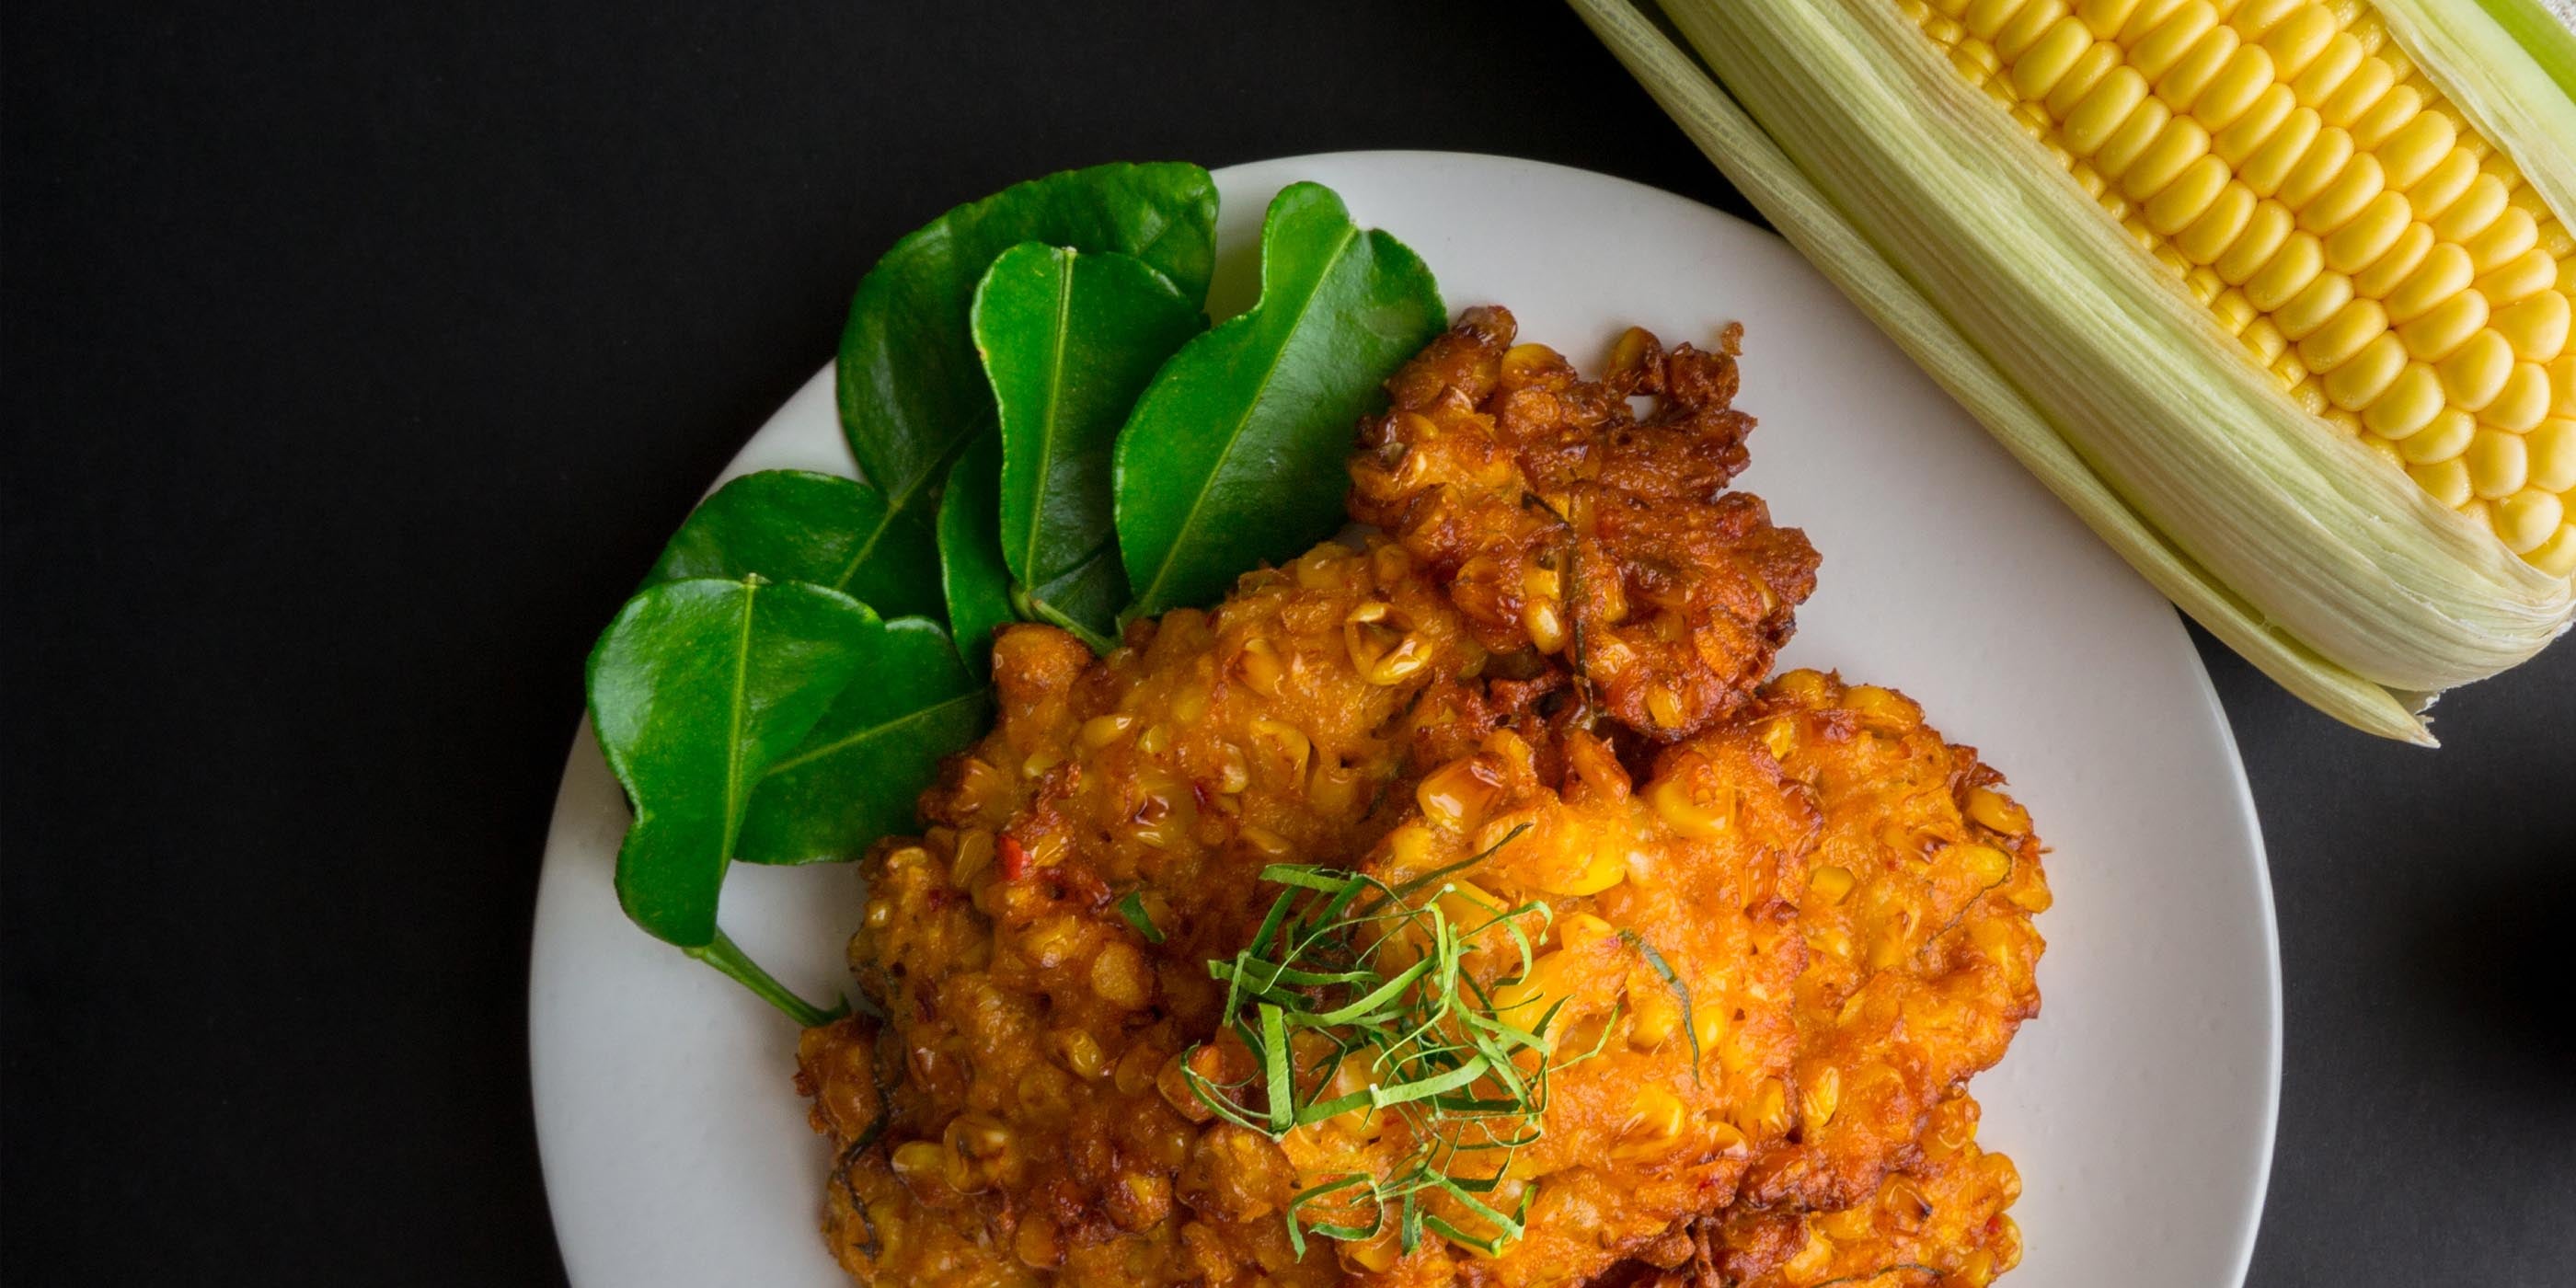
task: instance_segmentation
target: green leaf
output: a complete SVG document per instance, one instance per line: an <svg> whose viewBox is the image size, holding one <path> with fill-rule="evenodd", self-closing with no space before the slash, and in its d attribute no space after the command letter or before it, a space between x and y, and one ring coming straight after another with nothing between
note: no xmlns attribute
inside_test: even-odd
<svg viewBox="0 0 2576 1288"><path fill-rule="evenodd" d="M1167 358L1205 324L1199 306L1139 259L1024 243L996 258L978 290L972 312L973 334L997 403L1002 434L1001 535L1005 560L1022 594L1024 616L1079 622L1094 641L1111 636L1128 591L1117 555L1110 475L1116 437L1140 395Z"/></svg>
<svg viewBox="0 0 2576 1288"><path fill-rule="evenodd" d="M969 316L974 289L995 257L1024 240L1137 257L1170 280L1191 302L1203 301L1213 264L1216 188L1203 168L1181 163L1107 165L1050 175L951 210L898 242L863 278L854 297L836 368L841 421L863 472L898 513L915 509L951 457L994 422L993 400L970 335Z"/></svg>
<svg viewBox="0 0 2576 1288"><path fill-rule="evenodd" d="M1688 1041L1694 1083L1700 1081L1702 1050L1695 1020L1693 996L1687 982L1659 951L1634 930L1622 929L1618 936L1622 942L1639 950L1643 957L1673 992L1681 1009L1683 1024Z"/></svg>
<svg viewBox="0 0 2576 1288"><path fill-rule="evenodd" d="M1261 295L1254 308L1187 343L1154 380L1119 437L1113 466L1117 533L1139 616L1212 600L1255 563L1288 557L1333 531L1342 517L1342 463L1356 420L1382 402L1380 382L1443 327L1447 318L1432 274L1410 250L1382 231L1358 229L1333 191L1304 182L1281 191L1267 211L1262 236Z"/></svg>
<svg viewBox="0 0 2576 1288"><path fill-rule="evenodd" d="M1166 935L1156 926L1143 902L1141 888L1130 891L1114 905L1121 917L1149 943L1158 945L1166 942Z"/></svg>
<svg viewBox="0 0 2576 1288"><path fill-rule="evenodd" d="M621 906L648 933L685 948L704 948L715 940L717 895L759 776L814 729L861 666L862 652L852 641L879 624L873 612L854 599L829 589L797 584L773 585L755 577L669 581L636 594L602 634L589 659L586 684L593 724L606 759L634 808L635 818L620 849L615 880Z"/></svg>
<svg viewBox="0 0 2576 1288"><path fill-rule="evenodd" d="M970 445L950 470L937 516L937 539L940 573L951 626L961 654L978 675L987 674L994 631L1015 618L1010 575L1000 546L998 497L1001 449L998 433L987 433Z"/></svg>
<svg viewBox="0 0 2576 1288"><path fill-rule="evenodd" d="M912 829L917 798L936 776L940 759L967 746L983 732L991 709L987 686L963 665L944 630L929 619L914 617L869 623L852 642L857 674L798 746L769 765L755 787L739 838L738 857L750 863L785 864L854 859L879 837Z"/></svg>
<svg viewBox="0 0 2576 1288"><path fill-rule="evenodd" d="M644 584L704 577L735 579L755 573L773 582L806 582L847 593L886 615L933 613L941 606L934 546L928 526L910 516L894 516L881 492L856 480L801 470L771 470L737 477L698 505L671 540Z"/></svg>

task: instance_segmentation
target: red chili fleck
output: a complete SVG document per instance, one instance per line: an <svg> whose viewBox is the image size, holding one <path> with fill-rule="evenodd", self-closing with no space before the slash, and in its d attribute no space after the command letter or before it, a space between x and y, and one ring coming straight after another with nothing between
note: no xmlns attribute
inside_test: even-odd
<svg viewBox="0 0 2576 1288"><path fill-rule="evenodd" d="M1016 881L1026 874L1029 864L1029 858L1026 848L1013 836L1004 833L998 838L997 849L1002 877L1007 881Z"/></svg>
<svg viewBox="0 0 2576 1288"><path fill-rule="evenodd" d="M1205 810L1209 807L1213 793L1211 785L1205 782L1193 780L1191 784L1191 791L1195 802L1201 810Z"/></svg>

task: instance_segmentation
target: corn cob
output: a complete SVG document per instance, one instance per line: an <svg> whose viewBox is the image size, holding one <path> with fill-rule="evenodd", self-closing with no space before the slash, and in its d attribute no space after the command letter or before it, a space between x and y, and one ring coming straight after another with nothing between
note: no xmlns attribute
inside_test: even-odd
<svg viewBox="0 0 2576 1288"><path fill-rule="evenodd" d="M2106 0L1894 0L1964 75L1998 103L2298 401L2406 471L2439 501L2492 528L2513 551L2557 576L2576 572L2576 526L2566 512L2576 490L2576 355L2568 349L2576 242L2506 155L2489 145L2390 40L2378 14L2286 0Z"/></svg>
<svg viewBox="0 0 2576 1288"><path fill-rule="evenodd" d="M1575 0L1589 22L1784 232L2159 588L2286 686L2350 724L2429 743L2413 711L2441 689L2512 666L2566 628L2576 561L2576 345L2570 342L2576 118L2564 51L2534 59L2481 12L2423 0L2336 0L1742 0L1666 7L1734 97L1718 91L1641 17L1616 0Z"/></svg>

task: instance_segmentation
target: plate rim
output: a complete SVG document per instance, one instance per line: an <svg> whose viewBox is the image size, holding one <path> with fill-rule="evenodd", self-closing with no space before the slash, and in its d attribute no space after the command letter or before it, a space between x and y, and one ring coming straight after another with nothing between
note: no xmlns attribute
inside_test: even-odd
<svg viewBox="0 0 2576 1288"><path fill-rule="evenodd" d="M2267 1208L2277 1142L2285 1041L2284 975L2277 912L2266 839L2233 726L2180 609L2168 604L2190 654L2189 676L2225 752L2224 771L2241 828L2248 841L2260 933L2262 988L2253 990L2266 1036L2261 1055L2260 1125L2253 1153L2257 1163L2232 1257L2234 1283L2241 1286L2248 1276ZM1625 189L1643 200L1680 203L1776 240L1773 229L1698 200L1625 177L1561 163L1486 152L1409 149L1356 149L1266 158L1210 168L1222 188L1228 175L1255 185L1266 182L1263 171L1345 164L1474 165L1517 171L1551 172L1561 179ZM531 900L527 987L523 995L529 1056L528 1094L556 1251L569 1279L572 1272L559 1203L555 1199L558 1171L548 1144L541 1071L549 1032L539 1026L541 979L538 972L546 926L546 876L557 864L555 841L579 758L595 746L586 711L576 724L552 811L536 891ZM710 493L735 474L744 455L799 399L832 382L837 356L795 389L748 435L705 490Z"/></svg>

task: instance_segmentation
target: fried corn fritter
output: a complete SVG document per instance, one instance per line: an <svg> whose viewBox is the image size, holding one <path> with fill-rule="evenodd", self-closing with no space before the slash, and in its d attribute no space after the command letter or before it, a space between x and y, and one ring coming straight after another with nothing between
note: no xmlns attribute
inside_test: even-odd
<svg viewBox="0 0 2576 1288"><path fill-rule="evenodd" d="M1529 966L1502 935L1487 930L1465 962L1501 1017L1525 1027L1547 1020L1557 1056L1581 1053L1552 1076L1534 1143L1455 1170L1505 1179L1483 1202L1508 1212L1529 1196L1525 1235L1490 1255L1435 1237L1405 1255L1392 1221L1373 1239L1339 1247L1357 1283L1540 1285L1582 1282L1665 1237L1693 1216L1723 1207L1755 1154L1791 1125L1792 991L1802 960L1790 902L1804 869L1775 838L1810 836L1818 820L1747 728L1706 733L1640 788L1607 741L1575 731L1559 756L1540 757L1520 731L1497 729L1477 752L1434 769L1417 784L1411 816L1380 840L1363 869L1393 885L1491 855L1431 889L1458 926L1478 926L1499 911L1545 901L1549 916L1528 926L1535 946ZM1300 1189L1359 1173L1387 1177L1425 1144L1402 1116L1357 1110L1288 1133L1282 1147L1296 1165ZM1688 802L1722 780L1734 803L1724 820ZM1373 1076L1365 1056L1344 1060L1335 1092L1357 1088ZM1473 1231L1474 1212L1434 1194L1428 1212ZM1343 1203L1314 1211L1313 1218L1364 1225L1374 1213Z"/></svg>
<svg viewBox="0 0 2576 1288"><path fill-rule="evenodd" d="M843 1154L828 1201L832 1248L862 1283L957 1285L1038 1281L1048 1271L1070 1284L1232 1282L1273 1270L1292 1283L1330 1276L1326 1258L1291 1267L1276 1209L1286 1192L1227 1156L1244 1145L1183 1115L1170 1092L1172 1058L1213 1026L1219 995L1204 966L1241 943L1260 868L1268 862L1325 860L1367 848L1372 807L1406 772L1399 717L1433 681L1473 669L1484 655L1406 552L1381 540L1364 551L1327 543L1284 568L1251 574L1212 614L1182 609L1136 627L1106 660L1053 627L1009 627L995 642L998 725L923 797L924 836L881 846L865 863L871 898L849 954L863 993L883 1002L884 1022L855 1018L809 1033L801 1061L819 1125Z"/></svg>
<svg viewBox="0 0 2576 1288"><path fill-rule="evenodd" d="M1723 489L1747 461L1744 439L1754 420L1731 406L1739 381L1733 338L1717 353L1680 345L1668 353L1642 329L1621 336L1603 380L1583 382L1563 356L1541 344L1514 344L1516 324L1504 308L1473 309L1390 379L1391 410L1366 426L1351 468L1350 516L1391 533L1444 583L1478 640L1498 654L1529 648L1569 666L1607 714L1643 736L1671 742L1708 727L1742 705L1792 631L1792 609L1813 591L1818 557L1802 533L1773 526L1761 498ZM1649 394L1654 410L1638 420L1627 400Z"/></svg>
<svg viewBox="0 0 2576 1288"><path fill-rule="evenodd" d="M1601 1288L1892 1288L1975 1288L2014 1266L2021 1256L2020 1229L2004 1211L2020 1194L2020 1177L2007 1157L1982 1151L1974 1141L1980 1109L1962 1092L1942 1102L1928 1117L1919 1148L1905 1171L1894 1174L1867 1201L1830 1212L1740 1208L1699 1223L1691 1233L1687 1261L1665 1268L1634 1264L1629 1274L1597 1281Z"/></svg>
<svg viewBox="0 0 2576 1288"><path fill-rule="evenodd" d="M923 835L881 843L866 862L870 898L850 965L879 1011L807 1032L798 1079L835 1154L824 1225L836 1257L863 1284L1549 1285L1643 1283L1800 1288L1893 1267L1879 1288L1979 1287L2018 1258L2011 1163L1974 1147L1975 1106L1960 1089L2036 1010L2034 913L2048 900L2028 819L1970 749L1948 746L1901 694L1804 671L1761 685L1815 579L1815 551L1728 483L1746 462L1732 336L1714 353L1627 333L1594 383L1493 309L1473 311L1390 380L1391 410L1362 426L1349 509L1379 532L1246 577L1220 606L1136 623L1106 659L1052 627L1008 627L994 647L999 723L922 797ZM1297 1256L1291 1223L1370 1226L1364 1190L1301 1203L1301 1190L1402 1168L1438 1120L1354 1110L1272 1136L1226 1121L1202 1089L1259 1082L1209 965L1250 943L1276 889L1261 878L1272 863L1355 869L1394 886L1423 874L1457 926L1486 925L1458 958L1469 988L1506 1016L1545 1016L1549 1078L1528 1140L1484 1168L1526 1232L1490 1251L1473 1247L1480 1217L1435 1193L1426 1208L1460 1235L1322 1237ZM1335 1093L1368 1086L1367 1061L1325 1048ZM1491 913L1531 904L1528 967Z"/></svg>
<svg viewBox="0 0 2576 1288"><path fill-rule="evenodd" d="M1509 731L1419 782L1415 816L1386 834L1367 866L1392 883L1492 850L1450 884L1470 906L1510 908L1541 897L1555 910L1554 950L1496 994L1565 1004L1565 1046L1605 1053L1570 1070L1549 1106L1540 1144L1513 1157L1510 1177L1540 1182L1527 1236L1491 1257L1435 1241L1399 1261L1387 1239L1343 1250L1364 1283L1564 1283L1603 1273L1622 1258L1723 1270L1721 1282L1818 1283L1888 1264L1934 1266L1920 1282L1979 1288L2018 1258L2017 1237L2001 1214L2019 1191L2009 1159L1968 1155L1977 1112L1960 1087L1996 1059L2038 1002L2033 972L2042 944L2029 919L2049 901L2030 820L1971 749L1947 744L1901 693L1801 670L1775 679L1741 719L1655 753L1651 777L1634 786L1608 743L1578 732L1550 759ZM1414 1148L1401 1126L1355 1113L1288 1135L1301 1189L1359 1171L1384 1176ZM1696 1077L1670 1016L1686 990L1703 1057ZM1686 987L1672 988L1648 967L1639 945L1657 944ZM1517 958L1488 952L1471 969L1516 972ZM1553 786L1532 768L1552 759L1565 767ZM1696 1216L1701 1227L1687 1244L1667 1237Z"/></svg>
<svg viewBox="0 0 2576 1288"><path fill-rule="evenodd" d="M2038 841L2026 812L2001 790L2000 775L1923 723L1920 707L1896 691L1798 670L1773 680L1754 709L1756 724L1785 773L1805 785L1826 825L1809 855L1800 921L1809 962L1797 985L1801 1129L1797 1140L1765 1154L1747 1179L1745 1199L1758 1206L1844 1207L1860 1201L1909 1156L1927 1113L1969 1077L1999 1060L2021 1022L2039 1011L2035 969L2043 944L2030 919L2049 904Z"/></svg>

